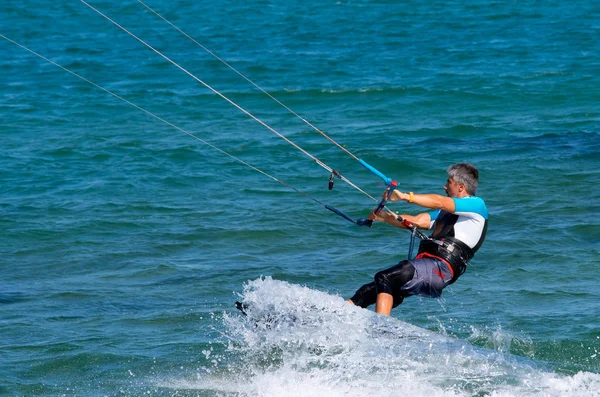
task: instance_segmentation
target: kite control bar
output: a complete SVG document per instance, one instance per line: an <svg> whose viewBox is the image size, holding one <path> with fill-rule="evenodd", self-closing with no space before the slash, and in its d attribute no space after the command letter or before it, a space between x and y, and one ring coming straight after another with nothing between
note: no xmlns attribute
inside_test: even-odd
<svg viewBox="0 0 600 397"><path fill-rule="evenodd" d="M366 168L373 173L381 178L384 182L388 188L382 199L374 211L375 214L378 214L384 207L398 185L398 182L393 180L385 175L381 172L361 159L358 161Z"/></svg>
<svg viewBox="0 0 600 397"><path fill-rule="evenodd" d="M393 180L360 158L359 162L366 168L374 174L381 178L388 187L381 200L372 213L377 214L385 207L387 202L391 197L394 191L398 187L398 182ZM330 206L325 205L326 208L331 211L360 226L367 226L371 227L373 222L372 220L362 218L355 220L338 210ZM342 178L341 174L336 170L332 170L329 178L328 189L332 190L334 186L335 177Z"/></svg>
<svg viewBox="0 0 600 397"><path fill-rule="evenodd" d="M373 212L377 214L383 209L398 185L398 182L393 180L385 175L374 167L369 164L363 160L359 158L359 162L366 168L374 174L381 178L384 182L388 188L384 194L383 198ZM357 220L356 224L360 226L367 226L371 227L373 222L372 220L362 218Z"/></svg>

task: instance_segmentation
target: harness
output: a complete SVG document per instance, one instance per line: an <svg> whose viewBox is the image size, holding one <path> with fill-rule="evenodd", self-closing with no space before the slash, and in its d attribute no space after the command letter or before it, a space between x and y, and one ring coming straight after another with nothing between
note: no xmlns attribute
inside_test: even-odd
<svg viewBox="0 0 600 397"><path fill-rule="evenodd" d="M453 277L450 283L454 283L465 271L469 260L470 260L474 257L474 253L471 248L461 241L452 237L445 237L439 240L427 237L429 238L422 240L419 246L419 254L426 254L440 258L450 266L453 272Z"/></svg>
<svg viewBox="0 0 600 397"><path fill-rule="evenodd" d="M407 228L412 232L409 250L409 258L411 260L415 237L417 237L421 240L417 257L428 256L437 258L445 262L450 268L452 272L452 277L450 284L455 282L465 271L468 263L474 256L474 251L467 245L461 241L453 237L447 236L441 239L437 239L427 236L416 228L411 222L401 218L397 218Z"/></svg>

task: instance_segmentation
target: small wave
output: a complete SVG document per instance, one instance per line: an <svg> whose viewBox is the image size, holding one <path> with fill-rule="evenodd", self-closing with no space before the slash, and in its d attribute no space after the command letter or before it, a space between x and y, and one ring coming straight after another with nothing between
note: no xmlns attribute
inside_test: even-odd
<svg viewBox="0 0 600 397"><path fill-rule="evenodd" d="M512 332L503 329L499 325L495 328L487 328L471 327L471 334L467 340L471 343L488 349L492 349L504 353L509 353L530 358L534 358L535 348L532 340L529 336L516 334Z"/></svg>
<svg viewBox="0 0 600 397"><path fill-rule="evenodd" d="M22 302L30 299L31 298L27 295L23 293L19 292L4 292L0 293L0 304L10 304Z"/></svg>

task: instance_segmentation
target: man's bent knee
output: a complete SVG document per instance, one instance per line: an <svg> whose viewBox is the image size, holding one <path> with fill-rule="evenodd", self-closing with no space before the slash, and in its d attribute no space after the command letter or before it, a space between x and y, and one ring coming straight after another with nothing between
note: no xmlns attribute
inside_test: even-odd
<svg viewBox="0 0 600 397"><path fill-rule="evenodd" d="M391 268L378 272L375 276L375 282L377 289L377 293L387 293L392 295L397 294L402 286L403 286L414 277L415 269L410 261L404 260L397 265Z"/></svg>
<svg viewBox="0 0 600 397"><path fill-rule="evenodd" d="M388 294L393 295L393 287L392 283L388 277L388 273L389 269L387 270L381 271L375 274L374 278L376 287L377 293L384 293Z"/></svg>

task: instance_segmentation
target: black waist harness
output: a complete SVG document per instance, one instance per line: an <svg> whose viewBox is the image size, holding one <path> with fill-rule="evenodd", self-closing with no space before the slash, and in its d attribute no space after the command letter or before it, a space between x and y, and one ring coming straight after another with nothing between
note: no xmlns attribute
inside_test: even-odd
<svg viewBox="0 0 600 397"><path fill-rule="evenodd" d="M467 262L474 257L474 252L470 247L461 241L452 237L445 237L441 240L431 239L431 238L422 240L419 246L419 253L427 253L441 258L449 263L452 268L454 275L450 283L454 283L466 270Z"/></svg>

